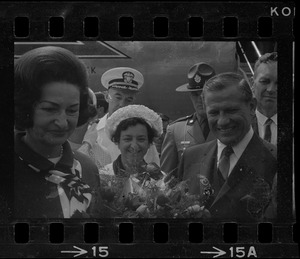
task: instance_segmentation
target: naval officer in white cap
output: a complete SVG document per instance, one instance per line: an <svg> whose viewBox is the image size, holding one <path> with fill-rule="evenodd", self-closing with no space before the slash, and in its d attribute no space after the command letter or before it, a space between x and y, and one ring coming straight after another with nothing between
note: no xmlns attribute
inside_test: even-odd
<svg viewBox="0 0 300 259"><path fill-rule="evenodd" d="M103 166L104 166L114 161L119 156L120 152L116 144L111 141L105 131L105 127L107 119L114 112L120 108L134 103L136 99L136 96L142 86L144 82L144 78L142 74L135 69L127 67L118 67L109 70L104 73L101 78L101 83L107 90L105 93L105 98L108 103L108 113L101 118L97 126L98 135L97 139L97 143L107 154L103 153L101 157L98 159ZM145 156L145 160L147 163L154 162L158 165L160 165L159 155L156 149L155 145L151 145L146 155Z"/></svg>

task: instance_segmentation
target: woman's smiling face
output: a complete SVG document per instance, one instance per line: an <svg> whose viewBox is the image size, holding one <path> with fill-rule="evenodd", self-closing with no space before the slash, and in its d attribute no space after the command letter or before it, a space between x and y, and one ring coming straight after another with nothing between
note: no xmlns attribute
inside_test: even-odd
<svg viewBox="0 0 300 259"><path fill-rule="evenodd" d="M33 127L27 130L27 134L31 141L35 142L37 144L47 146L59 146L65 142L73 132L77 124L79 114L80 94L79 88L72 84L64 82L53 82L45 85L42 89L41 97L38 103L35 105L33 113Z"/></svg>
<svg viewBox="0 0 300 259"><path fill-rule="evenodd" d="M126 130L121 131L120 138L120 142L119 140L118 146L121 152L122 160L124 166L134 166L138 165L142 162L144 157L148 150L150 145L148 138L148 132L146 126L141 124L137 124L133 126L129 126Z"/></svg>

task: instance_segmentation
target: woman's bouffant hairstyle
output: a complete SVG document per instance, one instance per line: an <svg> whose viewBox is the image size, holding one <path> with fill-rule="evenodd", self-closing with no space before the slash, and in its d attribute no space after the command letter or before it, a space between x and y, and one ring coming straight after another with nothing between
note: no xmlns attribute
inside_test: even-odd
<svg viewBox="0 0 300 259"><path fill-rule="evenodd" d="M112 141L116 143L119 143L120 141L121 132L126 130L130 127L132 126L136 126L138 124L145 125L147 129L147 134L149 143L152 144L155 136L156 134L155 130L143 119L138 117L130 117L132 118L128 118L120 122L116 129L116 130L112 137Z"/></svg>
<svg viewBox="0 0 300 259"><path fill-rule="evenodd" d="M15 115L15 127L19 129L27 129L33 127L33 111L36 104L40 99L43 86L52 82L66 82L78 86L80 93L80 102L79 117L78 122L82 121L80 118L84 113L88 106L88 77L86 67L73 53L66 49L59 47L47 46L34 49L27 52L23 55L15 62L14 71L14 93Z"/></svg>

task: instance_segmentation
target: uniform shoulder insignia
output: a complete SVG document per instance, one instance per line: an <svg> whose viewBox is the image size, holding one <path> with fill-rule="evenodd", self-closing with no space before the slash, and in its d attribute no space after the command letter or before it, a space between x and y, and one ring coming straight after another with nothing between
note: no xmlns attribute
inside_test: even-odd
<svg viewBox="0 0 300 259"><path fill-rule="evenodd" d="M180 118L170 123L170 125L171 125L178 122L183 121L189 120L193 120L193 114L183 117Z"/></svg>

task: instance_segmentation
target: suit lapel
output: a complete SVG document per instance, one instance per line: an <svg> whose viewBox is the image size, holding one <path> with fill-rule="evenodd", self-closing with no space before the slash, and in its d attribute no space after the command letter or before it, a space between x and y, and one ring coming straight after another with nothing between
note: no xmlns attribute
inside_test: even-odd
<svg viewBox="0 0 300 259"><path fill-rule="evenodd" d="M234 168L228 178L222 186L213 203L211 206L212 206L220 200L228 191L232 189L240 183L251 176L252 173L249 167L240 159L239 161Z"/></svg>
<svg viewBox="0 0 300 259"><path fill-rule="evenodd" d="M190 189L190 193L197 194L201 193L200 192L200 185L199 181L200 175L203 176L209 180L209 182L212 182L212 178L211 171L212 173L215 167L216 155L216 141L215 141L208 147L201 160L197 163L196 164L191 161L190 162L194 168L192 170L188 169L186 169L186 171L190 171L193 173L191 175L186 177L187 180L189 177L190 184L189 182Z"/></svg>
<svg viewBox="0 0 300 259"><path fill-rule="evenodd" d="M210 180L212 180L208 178L211 178L211 174L212 170L214 170L216 166L216 159L217 155L216 150L217 147L216 140L213 145L207 151L203 156L203 158L200 165L200 174L204 176Z"/></svg>
<svg viewBox="0 0 300 259"><path fill-rule="evenodd" d="M212 205L210 206L212 206L218 202L228 191L232 189L236 186L243 181L248 181L252 178L255 177L255 171L248 165L256 165L260 163L260 161L257 161L257 156L253 156L253 153L255 153L255 147L257 148L255 135L254 135L247 146L242 155L233 169L231 173L221 188L214 201Z"/></svg>

